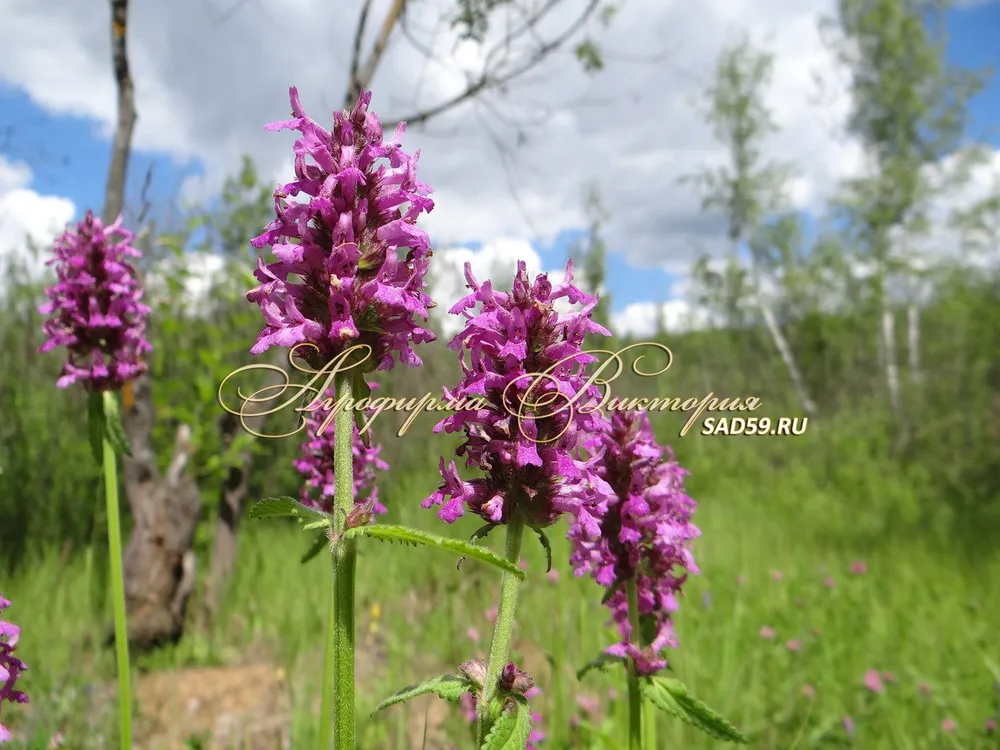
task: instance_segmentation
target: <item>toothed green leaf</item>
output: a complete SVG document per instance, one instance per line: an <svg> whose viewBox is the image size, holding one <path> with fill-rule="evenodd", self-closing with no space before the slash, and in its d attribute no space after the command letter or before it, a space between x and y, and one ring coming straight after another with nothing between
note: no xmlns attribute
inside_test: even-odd
<svg viewBox="0 0 1000 750"><path fill-rule="evenodd" d="M703 703L690 695L686 687L676 679L655 676L643 678L640 682L640 689L644 697L657 708L705 732L716 739L744 744L749 744L747 739L728 721Z"/></svg>
<svg viewBox="0 0 1000 750"><path fill-rule="evenodd" d="M459 553L467 557L492 565L517 576L520 580L524 580L525 574L518 566L492 551L463 541L439 536L402 526L394 525L372 524L346 530L343 535L345 539L361 536L366 536L385 541L395 541L406 544L416 545L420 544Z"/></svg>
<svg viewBox="0 0 1000 750"><path fill-rule="evenodd" d="M525 702L517 701L507 707L494 722L482 745L480 750L525 750L531 731L531 724L530 711Z"/></svg>
<svg viewBox="0 0 1000 750"><path fill-rule="evenodd" d="M105 416L105 432L117 455L131 456L131 450L126 432L122 423L117 400L113 393L106 390L103 394L103 405Z"/></svg>
<svg viewBox="0 0 1000 750"><path fill-rule="evenodd" d="M462 695L471 689L472 685L466 678L452 675L441 675L420 684L408 686L398 691L381 702L372 710L372 715L390 706L404 702L419 696L431 693L452 703L458 703L461 699Z"/></svg>
<svg viewBox="0 0 1000 750"><path fill-rule="evenodd" d="M249 512L249 518L254 519L285 517L294 517L308 529L327 527L332 526L333 517L319 510L308 507L290 497L276 497L262 500L253 505Z"/></svg>

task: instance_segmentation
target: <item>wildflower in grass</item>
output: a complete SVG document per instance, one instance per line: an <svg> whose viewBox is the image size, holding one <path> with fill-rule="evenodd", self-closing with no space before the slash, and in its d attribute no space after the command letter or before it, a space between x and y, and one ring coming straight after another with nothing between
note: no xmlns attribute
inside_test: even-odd
<svg viewBox="0 0 1000 750"><path fill-rule="evenodd" d="M480 468L487 476L466 482L459 477L455 462L440 461L441 487L423 502L424 509L441 505L438 516L449 524L464 514L466 507L491 524L507 524L517 514L532 529L543 529L553 524L563 513L569 513L593 535L608 495L590 463L574 457L580 435L603 430L605 422L598 414L550 400L573 396L585 388L587 378L583 367L597 358L583 353L584 338L589 334L611 334L590 318L598 300L573 286L572 262L568 263L563 282L554 286L543 272L530 282L524 261L520 261L510 292L496 290L490 281L479 284L466 262L465 276L470 293L457 302L449 312L465 316L465 326L448 345L461 353L463 379L453 391L445 389L446 399L483 399L486 408L454 412L435 426L435 432L465 432L465 440L456 451L468 467ZM565 314L556 313L554 304L564 298L581 308ZM587 393L598 401L601 394L595 385ZM540 378L535 373L546 373L552 377Z"/></svg>
<svg viewBox="0 0 1000 750"><path fill-rule="evenodd" d="M74 231L67 231L54 243L54 257L45 265L55 265L58 282L45 290L49 300L39 308L39 313L51 317L42 325L46 338L39 350L40 354L64 345L69 353L56 386L64 388L78 382L89 392L114 391L148 370L141 356L153 349L144 336L149 307L141 303L142 293L130 260L142 256L131 244L135 236L121 225L121 218L107 227L89 210Z"/></svg>
<svg viewBox="0 0 1000 750"><path fill-rule="evenodd" d="M998 724L996 719L990 718L985 723L985 733L988 735L992 735L996 733L998 728Z"/></svg>
<svg viewBox="0 0 1000 750"><path fill-rule="evenodd" d="M867 565L863 561L857 560L851 563L850 572L855 575L864 575L867 571Z"/></svg>
<svg viewBox="0 0 1000 750"><path fill-rule="evenodd" d="M792 639L786 642L786 647L788 651L795 653L801 651L802 647L802 642L797 639Z"/></svg>
<svg viewBox="0 0 1000 750"><path fill-rule="evenodd" d="M518 564L519 567L523 570L527 571L528 567L528 563L526 559L521 559Z"/></svg>
<svg viewBox="0 0 1000 750"><path fill-rule="evenodd" d="M493 606L486 610L485 615L486 619L492 624L495 624L498 616L498 607Z"/></svg>
<svg viewBox="0 0 1000 750"><path fill-rule="evenodd" d="M917 686L917 690L922 696L927 697L931 696L932 691L931 687L927 683L923 682L919 682Z"/></svg>
<svg viewBox="0 0 1000 750"><path fill-rule="evenodd" d="M250 352L257 355L275 346L288 348L317 371L336 361L334 397L367 398L363 373L392 368L398 361L416 367L422 364L413 347L436 337L418 321L426 321L433 303L424 290L431 252L427 234L415 224L420 215L433 209L429 187L416 179L417 153L409 155L400 148L406 124L400 122L391 141L385 142L379 117L369 110L372 94L362 90L353 110L335 112L330 132L306 115L295 87L289 89L292 119L270 124L265 129L299 131L293 147L295 179L274 191L275 217L251 243L257 248L270 247L275 261L266 264L260 257L254 274L259 284L245 296L260 308L265 324ZM358 441L351 409L341 406L334 415L332 443L315 426L299 468L309 477L303 499L332 510L330 537L339 541L331 548L335 594L328 612L319 738L320 747L329 747L331 724L335 746L354 747L355 661L353 634L356 629L354 606L357 540L340 537L346 528L366 525L381 507L372 493L362 505L354 502L355 491L371 479L371 468L384 468L375 449L368 450ZM359 355L353 362L342 358L354 350Z"/></svg>
<svg viewBox="0 0 1000 750"><path fill-rule="evenodd" d="M854 736L856 730L856 726L854 721L852 717L848 716L844 716L842 720L842 725L845 732L849 738Z"/></svg>
<svg viewBox="0 0 1000 750"><path fill-rule="evenodd" d="M774 629L768 626L762 626L759 632L759 636L763 639L768 640L772 640L776 637L776 633Z"/></svg>
<svg viewBox="0 0 1000 750"><path fill-rule="evenodd" d="M16 684L20 673L26 670L27 666L15 655L21 628L0 618L0 711L4 702L15 703L28 703L28 698L24 693L16 689ZM11 740L11 732L0 722L0 742ZM10 607L12 603L0 594L0 612Z"/></svg>
<svg viewBox="0 0 1000 750"><path fill-rule="evenodd" d="M296 87L290 88L292 119L267 125L266 130L296 129L301 135L295 142L295 179L274 192L275 218L252 243L255 248L270 246L277 261L266 264L259 258L255 275L260 284L247 294L247 299L259 305L266 324L250 352L259 354L274 346L291 347L304 343L312 345L295 351L318 369L354 345L365 344L373 349L369 369L390 369L396 360L415 366L422 364L412 345L434 340L434 334L416 322L418 317L426 321L432 301L423 290L431 252L427 233L415 225L419 215L433 208L429 187L415 177L419 151L410 156L400 146L406 125L400 122L391 141L385 142L379 117L368 109L372 93L363 90L353 111L335 112L330 132L305 115Z"/></svg>
<svg viewBox="0 0 1000 750"><path fill-rule="evenodd" d="M688 472L675 461L672 452L656 443L646 412L614 412L609 431L596 434L587 445L594 457L599 474L615 492L600 523L601 537L593 539L582 521L573 524L568 534L574 549L571 559L578 575L590 573L602 587L619 587L606 599L622 641L606 649L609 654L633 660L638 675L650 675L667 667L663 649L677 646L671 615L677 608L677 598L688 575L699 573L689 543L701 533L690 520L697 503L685 494L683 482ZM636 621L646 621L651 637L643 639L632 628ZM629 613L628 586L634 586L638 612Z"/></svg>
<svg viewBox="0 0 1000 750"><path fill-rule="evenodd" d="M612 687L608 691L608 699L613 702L618 698L616 689Z"/></svg>
<svg viewBox="0 0 1000 750"><path fill-rule="evenodd" d="M473 627L469 627L466 632L467 637L470 641L474 643L478 643L480 639L480 635L478 630Z"/></svg>
<svg viewBox="0 0 1000 750"><path fill-rule="evenodd" d="M484 683L487 678L487 666L481 659L471 659L459 667L461 674L472 684L472 689L461 696L461 704L466 720L472 724L479 719L477 707L483 693ZM512 702L514 696L520 695L527 701L542 693L529 674L519 669L512 663L508 663L500 673L497 692L498 698L506 702ZM544 741L546 734L540 729L541 717L535 711L531 711L531 731L524 750L538 750L538 745Z"/></svg>
<svg viewBox="0 0 1000 750"><path fill-rule="evenodd" d="M951 718L947 718L941 721L941 728L944 732L949 733L953 733L957 730L957 725L955 721Z"/></svg>
<svg viewBox="0 0 1000 750"><path fill-rule="evenodd" d="M135 236L122 226L121 216L108 226L89 210L73 231L68 230L53 244L54 257L46 263L55 267L58 282L45 290L48 300L38 311L49 318L42 326L47 338L37 351L44 353L64 345L69 353L56 384L60 389L79 382L89 394L87 412L94 459L103 466L116 655L118 671L119 735L122 748L132 748L126 597L124 588L116 454L129 454L128 438L120 419L118 403L113 393L148 370L142 356L153 349L144 336L149 308L141 302L142 292L131 261L142 256L131 244Z"/></svg>
<svg viewBox="0 0 1000 750"><path fill-rule="evenodd" d="M771 575L772 575L773 580L781 582L783 580L784 576L783 572L779 570L773 570Z"/></svg>
<svg viewBox="0 0 1000 750"><path fill-rule="evenodd" d="M873 693L880 694L884 692L884 687L880 673L876 670L867 670L864 677L863 682L864 687Z"/></svg>
<svg viewBox="0 0 1000 750"><path fill-rule="evenodd" d="M882 680L887 683L892 684L897 682L896 676L891 672L885 671L881 673Z"/></svg>
<svg viewBox="0 0 1000 750"><path fill-rule="evenodd" d="M835 580L831 577L826 577L824 580L824 585L828 588L834 588L836 584L835 585Z"/></svg>
<svg viewBox="0 0 1000 750"><path fill-rule="evenodd" d="M802 686L802 693L806 698L811 699L815 699L817 692L815 687L810 684L806 684Z"/></svg>
<svg viewBox="0 0 1000 750"><path fill-rule="evenodd" d="M588 693L582 693L577 695L576 699L576 703L580 710L586 715L590 717L596 716L600 710L600 700L595 696Z"/></svg>
<svg viewBox="0 0 1000 750"><path fill-rule="evenodd" d="M738 587L739 586L743 586L745 582L745 580L743 576L742 575L738 575L735 580Z"/></svg>
<svg viewBox="0 0 1000 750"><path fill-rule="evenodd" d="M559 582L560 575L558 569L551 569L546 575L547 579L550 583L554 585Z"/></svg>
<svg viewBox="0 0 1000 750"><path fill-rule="evenodd" d="M321 408L306 413L304 430L306 438L301 447L303 455L292 463L305 479L300 490L300 498L304 505L332 513L335 502L335 431L326 423L327 415ZM353 525L371 521L371 514L386 514L386 508L378 501L378 489L375 483L376 471L387 471L390 467L380 456L381 446L374 443L366 447L356 424L353 429L353 480L355 508L366 518L360 518Z"/></svg>

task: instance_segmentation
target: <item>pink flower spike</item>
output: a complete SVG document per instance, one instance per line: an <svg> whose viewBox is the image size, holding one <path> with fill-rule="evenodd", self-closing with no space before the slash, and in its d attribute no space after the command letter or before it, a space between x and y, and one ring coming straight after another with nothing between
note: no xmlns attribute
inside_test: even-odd
<svg viewBox="0 0 1000 750"><path fill-rule="evenodd" d="M776 635L774 629L768 626L763 626L759 632L760 637L766 640L773 640Z"/></svg>
<svg viewBox="0 0 1000 750"><path fill-rule="evenodd" d="M783 572L779 570L775 570L771 573L773 580L778 581L782 581L784 577Z"/></svg>
<svg viewBox="0 0 1000 750"><path fill-rule="evenodd" d="M876 670L867 670L863 682L864 687L874 693L879 694L884 693L884 687L880 673Z"/></svg>
<svg viewBox="0 0 1000 750"><path fill-rule="evenodd" d="M887 683L892 684L896 684L897 680L894 673L885 671L881 673L882 679Z"/></svg>
<svg viewBox="0 0 1000 750"><path fill-rule="evenodd" d="M786 648L791 652L796 653L800 651L802 647L801 641L796 639L791 639L786 644Z"/></svg>
<svg viewBox="0 0 1000 750"><path fill-rule="evenodd" d="M996 720L991 718L986 721L985 726L985 731L987 735L991 735L997 732L998 724Z"/></svg>
<svg viewBox="0 0 1000 750"><path fill-rule="evenodd" d="M951 733L955 732L957 728L957 724L952 718L947 718L941 721L941 730L947 733Z"/></svg>
<svg viewBox="0 0 1000 750"><path fill-rule="evenodd" d="M498 616L498 610L497 606L493 606L486 611L485 615L487 619L491 624L495 624Z"/></svg>
<svg viewBox="0 0 1000 750"><path fill-rule="evenodd" d="M826 577L824 580L824 584L827 588L831 588L831 589L835 587L835 580L831 577Z"/></svg>
<svg viewBox="0 0 1000 750"><path fill-rule="evenodd" d="M922 696L927 697L931 695L932 691L931 687L925 682L920 682L917 686L917 690Z"/></svg>
<svg viewBox="0 0 1000 750"><path fill-rule="evenodd" d="M851 564L850 568L850 572L855 575L861 575L867 573L867 565L863 561L857 560Z"/></svg>
<svg viewBox="0 0 1000 750"><path fill-rule="evenodd" d="M549 582L553 584L558 584L560 576L558 569L552 569L547 573L546 577Z"/></svg>
<svg viewBox="0 0 1000 750"><path fill-rule="evenodd" d="M802 693L806 698L811 699L815 698L817 693L815 687L809 684L802 685Z"/></svg>
<svg viewBox="0 0 1000 750"><path fill-rule="evenodd" d="M469 627L466 633L468 639L474 643L479 642L480 636L479 631L473 627Z"/></svg>

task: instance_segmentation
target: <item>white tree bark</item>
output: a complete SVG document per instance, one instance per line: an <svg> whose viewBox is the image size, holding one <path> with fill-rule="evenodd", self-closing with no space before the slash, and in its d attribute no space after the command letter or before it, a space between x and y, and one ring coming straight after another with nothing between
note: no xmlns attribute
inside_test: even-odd
<svg viewBox="0 0 1000 750"><path fill-rule="evenodd" d="M920 349L920 312L918 306L914 303L910 303L908 310L908 353L910 377L913 382L918 384L922 379Z"/></svg>
<svg viewBox="0 0 1000 750"><path fill-rule="evenodd" d="M895 321L893 313L887 304L883 303L881 332L882 346L884 357L885 376L889 394L891 409L898 415L900 411L900 396L899 369L896 354L894 325Z"/></svg>
<svg viewBox="0 0 1000 750"><path fill-rule="evenodd" d="M814 417L817 410L816 406L808 394L803 378L788 344L779 327L772 311L765 301L758 296L757 305L769 333L787 370L805 414L809 417Z"/></svg>

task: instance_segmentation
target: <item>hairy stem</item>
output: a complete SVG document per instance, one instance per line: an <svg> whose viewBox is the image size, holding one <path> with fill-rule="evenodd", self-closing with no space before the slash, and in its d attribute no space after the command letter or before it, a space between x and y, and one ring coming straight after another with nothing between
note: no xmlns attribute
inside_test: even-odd
<svg viewBox="0 0 1000 750"><path fill-rule="evenodd" d="M497 693L499 678L503 669L509 661L519 582L518 576L504 570L501 579L499 602L482 698L478 705L480 744L489 730L486 719L489 714L489 708ZM515 510L506 527L505 558L516 565L519 561L524 529L524 518Z"/></svg>
<svg viewBox="0 0 1000 750"><path fill-rule="evenodd" d="M355 746L355 582L357 551L356 540L340 540L334 555L334 701L334 747L338 750L352 750ZM353 435L353 411L342 407L336 414L334 423L335 435L334 467L335 481L335 525L338 533L343 531L347 516L354 507ZM336 377L336 396L338 403L352 396L352 386L349 373L338 373Z"/></svg>
<svg viewBox="0 0 1000 750"><path fill-rule="evenodd" d="M130 672L127 624L124 585L119 507L118 477L114 449L106 435L103 439L103 463L105 486L106 508L114 625L119 696L120 743L123 750L132 750L132 738ZM103 399L114 398L112 394L104 392Z"/></svg>
<svg viewBox="0 0 1000 750"><path fill-rule="evenodd" d="M634 661L630 659L627 666L628 674L627 680L628 694L629 738L628 750L642 750L642 700L639 688L639 680ZM626 589L628 605L628 616L631 627L630 638L636 643L640 635L637 589L634 578L630 578L626 583Z"/></svg>

